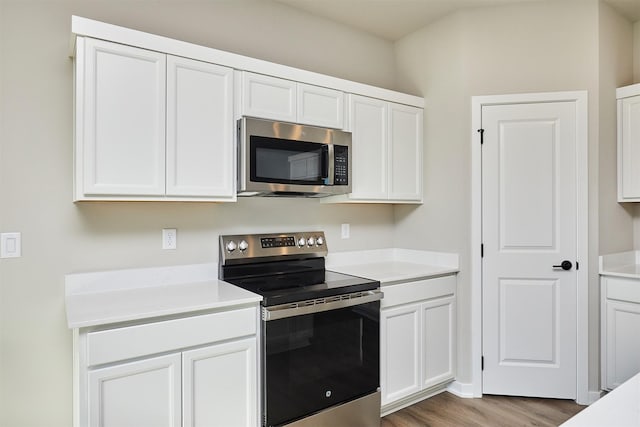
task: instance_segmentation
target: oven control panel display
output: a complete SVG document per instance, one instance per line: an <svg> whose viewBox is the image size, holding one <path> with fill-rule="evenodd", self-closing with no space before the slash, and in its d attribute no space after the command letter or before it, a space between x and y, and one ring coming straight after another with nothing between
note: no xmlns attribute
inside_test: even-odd
<svg viewBox="0 0 640 427"><path fill-rule="evenodd" d="M291 236L280 236L278 237L266 237L260 239L262 248L290 247L296 247L296 241L295 237Z"/></svg>

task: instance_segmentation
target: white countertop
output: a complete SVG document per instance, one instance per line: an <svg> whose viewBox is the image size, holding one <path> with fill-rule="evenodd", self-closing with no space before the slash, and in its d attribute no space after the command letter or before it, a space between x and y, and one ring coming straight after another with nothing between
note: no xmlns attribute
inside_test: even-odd
<svg viewBox="0 0 640 427"><path fill-rule="evenodd" d="M458 263L458 256L455 254L391 248L387 249L332 253L327 258L326 269L380 281L382 286L386 286L404 282L426 279L455 273L459 272Z"/></svg>
<svg viewBox="0 0 640 427"><path fill-rule="evenodd" d="M80 328L207 310L230 308L236 306L259 303L261 296L217 279L219 266L215 263L190 265L69 274L65 276L66 311L69 328ZM383 286L458 273L458 258L456 254L390 248L386 249L331 253L326 258L326 269L380 281Z"/></svg>
<svg viewBox="0 0 640 427"><path fill-rule="evenodd" d="M217 264L198 264L194 265L140 269L118 270L102 272L72 274L65 276L66 302L67 320L69 328L80 328L204 310L223 309L244 305L260 303L261 296L217 279Z"/></svg>
<svg viewBox="0 0 640 427"><path fill-rule="evenodd" d="M640 426L640 373L633 377L622 384L602 398L577 414L560 426L562 427L601 427L605 426L614 427L636 427Z"/></svg>
<svg viewBox="0 0 640 427"><path fill-rule="evenodd" d="M640 251L629 251L619 253L604 255L599 257L599 273L603 275L629 278L636 279L640 279Z"/></svg>

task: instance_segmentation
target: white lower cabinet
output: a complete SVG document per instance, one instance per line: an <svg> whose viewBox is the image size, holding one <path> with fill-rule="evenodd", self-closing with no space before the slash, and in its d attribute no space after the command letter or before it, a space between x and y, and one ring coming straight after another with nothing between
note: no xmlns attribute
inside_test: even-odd
<svg viewBox="0 0 640 427"><path fill-rule="evenodd" d="M251 307L240 309L110 329L90 330L76 330L74 351L76 361L75 389L75 427L205 427L209 426L252 427L258 426L257 349L257 308Z"/></svg>
<svg viewBox="0 0 640 427"><path fill-rule="evenodd" d="M455 377L455 342L456 338L455 303L456 275L386 286L383 288L384 296L381 306L381 373L382 407L383 413L423 399L440 386L444 386Z"/></svg>
<svg viewBox="0 0 640 427"><path fill-rule="evenodd" d="M181 405L181 354L171 354L92 370L88 373L89 391L88 397L89 413L89 425L99 427L177 427L181 425L182 414Z"/></svg>
<svg viewBox="0 0 640 427"><path fill-rule="evenodd" d="M602 315L602 388L611 390L635 375L640 371L640 280L606 277L602 277L603 292Z"/></svg>
<svg viewBox="0 0 640 427"><path fill-rule="evenodd" d="M225 426L251 426L256 424L257 405L255 405L256 383L257 374L255 361L257 356L255 339L246 339L184 352L182 357L183 391L183 427Z"/></svg>
<svg viewBox="0 0 640 427"><path fill-rule="evenodd" d="M420 336L420 316L421 312L419 303L407 306L381 310L381 341L382 345L381 360L382 405L386 404L419 391L421 387L420 372L420 357L421 353Z"/></svg>

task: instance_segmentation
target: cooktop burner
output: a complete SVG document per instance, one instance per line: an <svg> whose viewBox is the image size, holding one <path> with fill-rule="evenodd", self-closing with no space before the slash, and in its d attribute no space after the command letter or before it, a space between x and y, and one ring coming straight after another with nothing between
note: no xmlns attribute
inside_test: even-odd
<svg viewBox="0 0 640 427"><path fill-rule="evenodd" d="M326 240L323 232L306 233L250 235L220 236L220 267L219 278L240 287L263 296L263 306L271 306L377 289L380 285L378 281L325 270Z"/></svg>
<svg viewBox="0 0 640 427"><path fill-rule="evenodd" d="M332 296L375 289L379 287L379 282L364 278L325 270L316 272L302 273L295 273L245 278L223 279L228 282L263 296L263 305L271 306Z"/></svg>

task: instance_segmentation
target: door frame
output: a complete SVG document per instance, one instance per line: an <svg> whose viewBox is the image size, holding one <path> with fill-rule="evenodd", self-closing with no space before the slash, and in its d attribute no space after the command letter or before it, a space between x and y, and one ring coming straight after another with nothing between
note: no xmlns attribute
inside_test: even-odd
<svg viewBox="0 0 640 427"><path fill-rule="evenodd" d="M577 259L580 263L580 268L577 272L577 285L576 302L577 314L576 349L577 355L576 402L582 404L590 404L588 388L588 285L589 281L588 220L588 91L567 91L563 92L533 93L479 96L472 96L471 103L472 110L471 147L471 292L471 331L472 377L471 392L474 397L482 397L482 369L481 365L482 347L482 261L481 254L482 232L482 190L481 135L478 131L482 126L482 106L552 102L574 102L576 111L576 159Z"/></svg>

